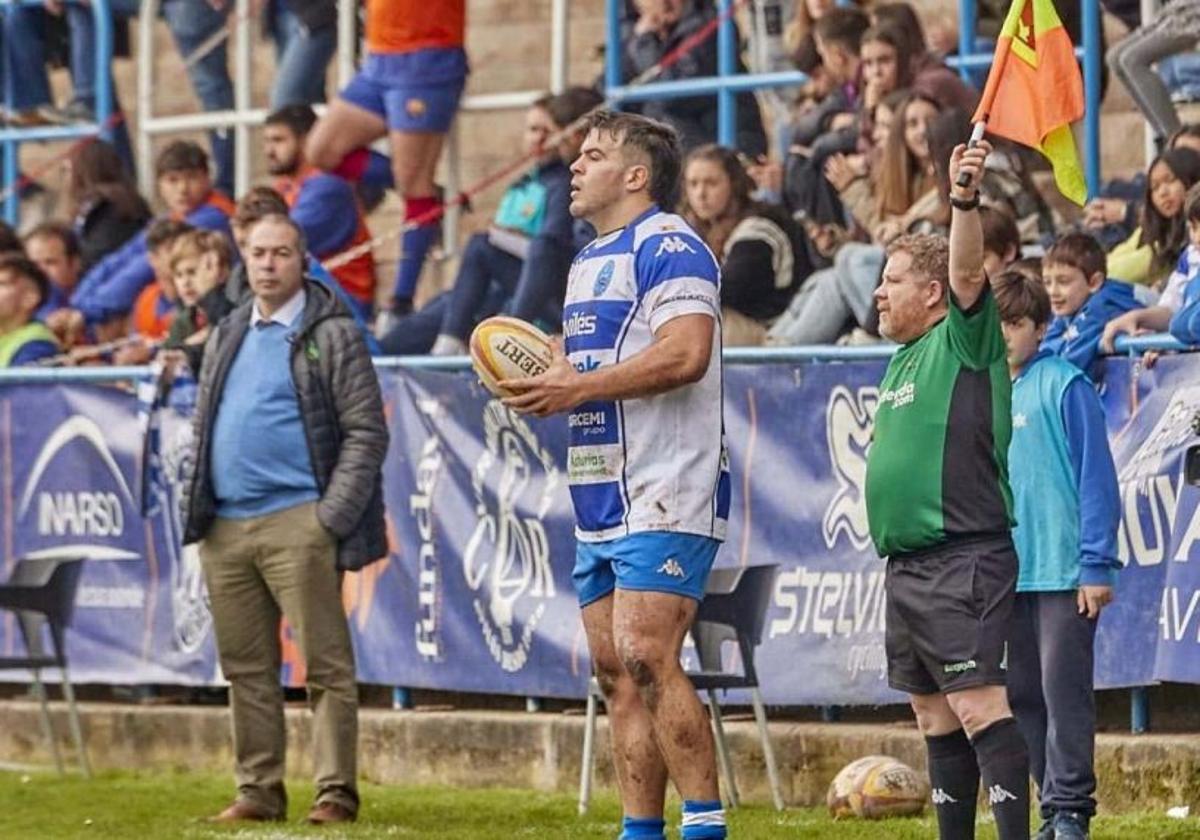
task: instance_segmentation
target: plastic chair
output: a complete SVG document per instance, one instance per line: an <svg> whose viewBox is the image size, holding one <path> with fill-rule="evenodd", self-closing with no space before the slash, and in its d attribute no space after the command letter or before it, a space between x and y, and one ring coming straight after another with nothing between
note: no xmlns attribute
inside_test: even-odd
<svg viewBox="0 0 1200 840"><path fill-rule="evenodd" d="M766 715L754 662L754 651L761 642L778 565L771 564L711 570L706 591L690 630L699 659L700 670L686 672L697 690L705 692L713 724L716 749L729 803L734 808L739 804L736 783L716 692L729 689L749 689L775 808L782 811L784 804L774 752L770 741ZM595 728L599 704L604 698L594 676L589 682L580 785L579 814L586 813L590 800L594 760ZM724 670L720 649L726 640L737 643L742 665L741 672Z"/></svg>
<svg viewBox="0 0 1200 840"><path fill-rule="evenodd" d="M63 694L68 704L69 723L83 776L90 777L91 773L72 686L69 680L64 636L73 614L77 589L85 558L74 555L58 557L19 558L10 579L0 587L0 610L15 612L26 649L26 656L0 657L0 670L28 669L32 672L34 690L39 699L42 725L59 775L65 771L50 717L46 689L41 677L42 668L57 667L61 673ZM43 631L48 627L53 650L47 650Z"/></svg>

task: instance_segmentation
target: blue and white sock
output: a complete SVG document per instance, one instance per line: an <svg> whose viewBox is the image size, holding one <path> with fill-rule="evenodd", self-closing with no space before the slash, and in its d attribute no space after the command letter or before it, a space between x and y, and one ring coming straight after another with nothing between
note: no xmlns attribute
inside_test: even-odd
<svg viewBox="0 0 1200 840"><path fill-rule="evenodd" d="M682 812L681 840L724 840L727 836L725 814L720 801L696 801L684 800Z"/></svg>
<svg viewBox="0 0 1200 840"><path fill-rule="evenodd" d="M624 816L622 824L622 832L618 840L665 840L665 820L661 818L643 818Z"/></svg>

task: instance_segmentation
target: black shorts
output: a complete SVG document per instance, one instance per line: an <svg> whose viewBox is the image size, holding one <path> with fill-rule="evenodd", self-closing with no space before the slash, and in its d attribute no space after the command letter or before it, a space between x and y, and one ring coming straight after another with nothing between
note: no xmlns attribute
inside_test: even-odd
<svg viewBox="0 0 1200 840"><path fill-rule="evenodd" d="M926 550L889 558L886 574L886 624L885 643L890 687L912 694L948 693L982 685L1002 685L1006 683L1008 630L1014 603L1018 561L1011 539L1007 534L956 540Z"/></svg>

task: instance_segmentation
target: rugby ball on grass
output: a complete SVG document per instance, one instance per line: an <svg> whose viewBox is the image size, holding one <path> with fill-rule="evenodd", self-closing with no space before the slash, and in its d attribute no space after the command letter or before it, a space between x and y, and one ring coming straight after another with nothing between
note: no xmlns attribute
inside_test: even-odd
<svg viewBox="0 0 1200 840"><path fill-rule="evenodd" d="M833 818L855 817L867 819L878 819L894 816L910 816L922 813L930 794L926 780L906 764L887 756L874 755L855 760L841 770L830 785L827 795L827 805Z"/></svg>
<svg viewBox="0 0 1200 840"><path fill-rule="evenodd" d="M470 337L469 350L472 365L482 384L494 395L500 397L511 396L510 392L498 385L498 381L531 377L545 372L550 365L552 356L549 336L535 326L522 320L506 316L493 316L477 324Z"/></svg>

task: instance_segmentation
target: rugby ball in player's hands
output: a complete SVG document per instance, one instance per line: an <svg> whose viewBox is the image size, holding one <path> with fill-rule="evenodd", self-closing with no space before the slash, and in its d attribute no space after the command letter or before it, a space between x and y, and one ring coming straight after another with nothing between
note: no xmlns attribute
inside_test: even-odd
<svg viewBox="0 0 1200 840"><path fill-rule="evenodd" d="M511 392L498 386L500 381L530 377L544 373L550 365L552 358L550 337L535 326L520 319L504 316L493 316L477 324L470 337L469 350L472 365L482 384L494 395L499 397L512 396Z"/></svg>
<svg viewBox="0 0 1200 840"><path fill-rule="evenodd" d="M830 814L835 818L854 817L876 819L894 816L909 816L921 813L930 794L926 780L906 764L888 756L874 755L858 759L845 766L837 775L828 789L827 804Z"/></svg>

